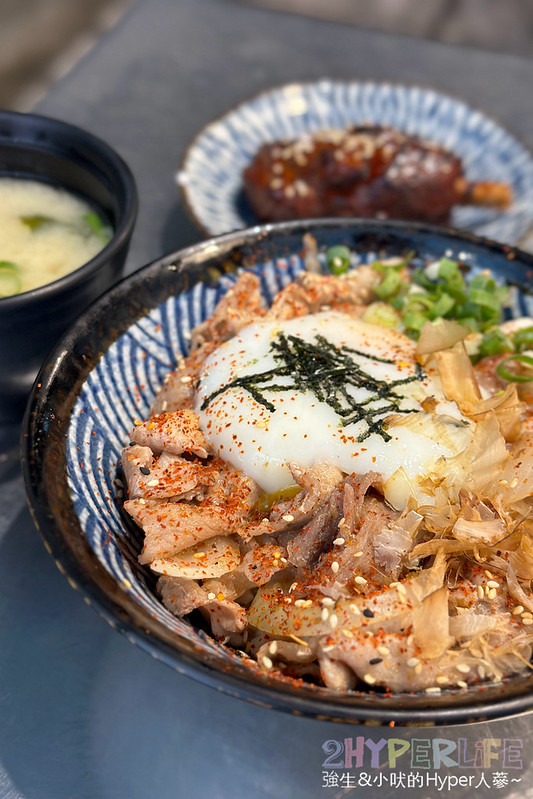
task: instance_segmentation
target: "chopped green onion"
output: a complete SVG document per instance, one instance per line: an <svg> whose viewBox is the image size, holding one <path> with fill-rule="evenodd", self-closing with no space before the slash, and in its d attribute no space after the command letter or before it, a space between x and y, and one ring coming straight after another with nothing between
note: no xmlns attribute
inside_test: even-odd
<svg viewBox="0 0 533 799"><path fill-rule="evenodd" d="M514 348L516 352L521 352L528 349L533 349L533 327L527 327L517 331L513 336Z"/></svg>
<svg viewBox="0 0 533 799"><path fill-rule="evenodd" d="M533 380L533 357L523 354L513 354L501 361L496 368L496 371L500 378L510 382L525 383ZM523 363L531 368L529 376L526 374L517 374L508 370L506 365L512 362Z"/></svg>
<svg viewBox="0 0 533 799"><path fill-rule="evenodd" d="M438 272L439 277L445 281L454 280L460 277L462 281L463 278L457 262L444 256L440 261Z"/></svg>
<svg viewBox="0 0 533 799"><path fill-rule="evenodd" d="M402 285L402 280L401 276L396 268L392 267L387 270L383 279L374 289L380 299L386 299L395 295L399 290Z"/></svg>
<svg viewBox="0 0 533 799"><path fill-rule="evenodd" d="M365 322L378 325L396 330L400 330L402 326L400 315L388 302L374 302L367 306L361 318Z"/></svg>
<svg viewBox="0 0 533 799"><path fill-rule="evenodd" d="M90 212L84 215L84 219L89 226L93 234L97 235L106 243L111 239L112 235L111 229L101 218L96 212Z"/></svg>
<svg viewBox="0 0 533 799"><path fill-rule="evenodd" d="M405 298L404 307L405 312L418 311L432 313L434 306L434 300L428 295L419 292L410 294Z"/></svg>
<svg viewBox="0 0 533 799"><path fill-rule="evenodd" d="M408 312L403 315L403 320L407 333L414 333L418 336L423 327L428 320L427 316L421 313L415 311L413 312Z"/></svg>
<svg viewBox="0 0 533 799"><path fill-rule="evenodd" d="M475 275L468 285L458 262L443 257L439 262L437 270L417 268L412 271L410 283L404 279L401 269L405 264L390 266L376 262L373 267L380 277L373 289L381 300L386 300L399 312L407 334L416 339L425 321L436 321L440 319L452 319L473 332L485 332L499 323L502 307L506 301L508 294L507 288L496 283L492 276L485 274ZM513 347L507 347L502 351L512 351Z"/></svg>
<svg viewBox="0 0 533 799"><path fill-rule="evenodd" d="M469 302L499 313L501 308L501 304L495 295L486 290L473 288L470 288L469 295Z"/></svg>
<svg viewBox="0 0 533 799"><path fill-rule="evenodd" d="M27 226L30 230L35 231L39 229L44 225L54 223L55 220L49 217L42 215L32 215L30 216L26 216L20 217L21 222Z"/></svg>
<svg viewBox="0 0 533 799"><path fill-rule="evenodd" d="M482 357L498 355L508 352L512 352L514 349L509 338L498 328L492 328L484 334L478 349L478 356Z"/></svg>
<svg viewBox="0 0 533 799"><path fill-rule="evenodd" d="M326 253L326 260L328 267L333 274L338 275L347 272L351 264L351 257L349 248L343 245L329 247Z"/></svg>
<svg viewBox="0 0 533 799"><path fill-rule="evenodd" d="M0 261L0 297L8 297L20 293L22 286L20 276L20 269L17 264L9 261Z"/></svg>

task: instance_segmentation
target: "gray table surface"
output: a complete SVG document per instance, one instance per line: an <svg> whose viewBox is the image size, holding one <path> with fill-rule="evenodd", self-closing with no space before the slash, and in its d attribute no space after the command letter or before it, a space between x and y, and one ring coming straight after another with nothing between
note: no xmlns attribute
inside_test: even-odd
<svg viewBox="0 0 533 799"><path fill-rule="evenodd" d="M533 775L529 767L533 728L532 715L460 728L397 730L350 727L285 716L226 697L171 671L113 631L73 592L46 553L27 510L17 461L2 453L0 463L0 799L176 799L199 795L223 799L365 796L533 796ZM259 90L282 83L323 78L377 79L428 86L462 98L499 120L533 150L532 61L365 31L215 0L143 0L38 104L37 111L86 127L112 144L130 164L140 189L140 214L127 265L128 273L166 252L201 238L187 218L173 179L189 139L208 121ZM499 761L474 773L486 782L475 790L427 781L424 788L378 787L378 774L390 771L368 769L375 782L354 787L323 786L323 741L359 735L375 738L465 738L470 746L480 739L523 739L524 769L505 769ZM440 776L475 772L441 769Z"/></svg>

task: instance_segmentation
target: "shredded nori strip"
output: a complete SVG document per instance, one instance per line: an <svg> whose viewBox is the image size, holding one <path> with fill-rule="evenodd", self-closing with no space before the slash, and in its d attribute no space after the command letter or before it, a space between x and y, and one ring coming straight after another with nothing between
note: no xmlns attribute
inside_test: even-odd
<svg viewBox="0 0 533 799"><path fill-rule="evenodd" d="M411 413L415 409L400 409L399 402L404 398L394 390L399 386L421 380L426 376L421 367L417 362L415 373L405 378L391 381L380 380L365 371L352 356L393 365L395 361L359 351L346 346L338 347L319 334L312 343L280 332L270 346L274 358L281 365L261 373L238 377L215 391L203 401L201 409L205 410L214 398L232 388L240 387L248 391L255 400L273 413L276 409L263 392L312 391L319 401L328 403L341 418L343 427L362 421L366 422L368 428L358 436L357 441L361 442L374 432L388 442L391 438L384 426L384 416L393 413ZM348 386L367 389L371 395L366 399L358 402L347 390ZM275 382L278 377L289 377L293 383L282 384ZM384 404L372 407L377 400L385 400Z"/></svg>

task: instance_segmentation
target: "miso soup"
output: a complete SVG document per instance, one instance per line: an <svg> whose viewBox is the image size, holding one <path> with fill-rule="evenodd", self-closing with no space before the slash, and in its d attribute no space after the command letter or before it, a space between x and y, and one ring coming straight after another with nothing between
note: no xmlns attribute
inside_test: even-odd
<svg viewBox="0 0 533 799"><path fill-rule="evenodd" d="M64 189L37 181L7 177L0 179L0 297L6 297L33 289L54 281L83 265L98 253L112 237L112 229L98 212L88 203Z"/></svg>

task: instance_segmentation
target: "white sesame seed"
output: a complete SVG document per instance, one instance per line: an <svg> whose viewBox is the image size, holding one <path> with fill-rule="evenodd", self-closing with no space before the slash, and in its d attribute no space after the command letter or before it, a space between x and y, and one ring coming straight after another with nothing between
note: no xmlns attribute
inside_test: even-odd
<svg viewBox="0 0 533 799"><path fill-rule="evenodd" d="M216 594L212 592L209 592L207 596L208 600L213 600L216 598Z"/></svg>
<svg viewBox="0 0 533 799"><path fill-rule="evenodd" d="M339 528L345 524L345 521L346 523L345 517L342 517L338 524L338 528Z"/></svg>
<svg viewBox="0 0 533 799"><path fill-rule="evenodd" d="M462 672L460 673L466 674L470 672L470 666L464 663L460 663L456 665L456 667L457 671Z"/></svg>
<svg viewBox="0 0 533 799"><path fill-rule="evenodd" d="M430 686L425 689L425 692L429 694L432 693L439 693L441 692L441 688L438 686Z"/></svg>
<svg viewBox="0 0 533 799"><path fill-rule="evenodd" d="M415 657L411 657L413 658L408 659L406 665L411 668L413 668L419 664L419 659Z"/></svg>
<svg viewBox="0 0 533 799"><path fill-rule="evenodd" d="M390 654L390 650L387 646L383 645L381 645L377 647L377 649L378 653L384 656L388 656Z"/></svg>
<svg viewBox="0 0 533 799"><path fill-rule="evenodd" d="M407 592L405 587L402 583L398 583L397 588L398 592L405 595Z"/></svg>
<svg viewBox="0 0 533 799"><path fill-rule="evenodd" d="M359 575L354 578L354 582L357 584L361 585L365 585L367 584L367 580L363 577Z"/></svg>
<svg viewBox="0 0 533 799"><path fill-rule="evenodd" d="M524 607L520 605L517 605L512 611L512 615L519 615L524 612Z"/></svg>
<svg viewBox="0 0 533 799"><path fill-rule="evenodd" d="M328 608L323 608L321 614L321 620L325 622L328 618L330 614Z"/></svg>
<svg viewBox="0 0 533 799"><path fill-rule="evenodd" d="M497 581L493 580L489 580L486 584L490 587L488 588L492 588L496 589L500 587L500 585Z"/></svg>
<svg viewBox="0 0 533 799"><path fill-rule="evenodd" d="M299 599L294 602L294 606L300 608L302 607L305 601L306 600L300 599Z"/></svg>
<svg viewBox="0 0 533 799"><path fill-rule="evenodd" d="M466 688L468 687L467 683L463 680L458 680L457 682L457 686L461 688Z"/></svg>
<svg viewBox="0 0 533 799"><path fill-rule="evenodd" d="M491 580L493 579L493 575L489 570L485 570L485 574L488 579Z"/></svg>
<svg viewBox="0 0 533 799"><path fill-rule="evenodd" d="M342 628L341 632L345 637L349 638L353 638L354 636L353 632L350 630L346 628Z"/></svg>
<svg viewBox="0 0 533 799"><path fill-rule="evenodd" d="M158 485L159 483L159 479L155 478L151 480L145 484L149 487L154 487Z"/></svg>
<svg viewBox="0 0 533 799"><path fill-rule="evenodd" d="M331 614L328 620L328 622L331 628L334 629L337 627L338 623L338 618L335 614Z"/></svg>
<svg viewBox="0 0 533 799"><path fill-rule="evenodd" d="M305 196L309 194L309 188L308 184L304 181L300 179L296 180L294 185L297 192L299 196ZM303 166L307 161L304 156L300 156L300 161L296 158L297 163Z"/></svg>
<svg viewBox="0 0 533 799"><path fill-rule="evenodd" d="M290 522L294 521L294 516L291 514L286 514L282 516L282 519L285 521Z"/></svg>
<svg viewBox="0 0 533 799"><path fill-rule="evenodd" d="M275 177L270 181L270 185L269 183L271 189L276 190L281 189L283 186L283 181L281 177Z"/></svg>
<svg viewBox="0 0 533 799"><path fill-rule="evenodd" d="M313 600L309 599L305 600L304 599L302 606L304 609L307 608L311 607L313 604Z"/></svg>
<svg viewBox="0 0 533 799"><path fill-rule="evenodd" d="M365 674L363 678L363 679L367 684L371 685L375 684L377 680L374 676L369 674Z"/></svg>
<svg viewBox="0 0 533 799"><path fill-rule="evenodd" d="M322 604L327 607L331 607L331 606L335 605L335 601L331 598L330 597L326 597L321 600Z"/></svg>
<svg viewBox="0 0 533 799"><path fill-rule="evenodd" d="M497 589L495 588L490 588L487 594L488 598L491 600L495 599L497 595Z"/></svg>
<svg viewBox="0 0 533 799"><path fill-rule="evenodd" d="M527 611L525 611L521 614L521 618L524 619L528 619L533 618L533 614Z"/></svg>
<svg viewBox="0 0 533 799"><path fill-rule="evenodd" d="M345 543L345 539L341 537L334 539L333 544L336 546L340 546L344 544Z"/></svg>
<svg viewBox="0 0 533 799"><path fill-rule="evenodd" d="M322 651L325 652L331 651L331 650L335 648L335 645L327 645L322 647Z"/></svg>
<svg viewBox="0 0 533 799"><path fill-rule="evenodd" d="M486 672L484 667L480 665L479 665L477 669L478 675L481 678L479 679L484 679L486 675Z"/></svg>
<svg viewBox="0 0 533 799"><path fill-rule="evenodd" d="M533 619L525 618L522 617L522 623L525 625L529 625L533 624Z"/></svg>
<svg viewBox="0 0 533 799"><path fill-rule="evenodd" d="M289 593L293 591L297 588L298 584L297 582L293 582L289 588Z"/></svg>
<svg viewBox="0 0 533 799"><path fill-rule="evenodd" d="M339 570L340 569L340 565L337 561L333 561L331 565L331 569L335 575Z"/></svg>
<svg viewBox="0 0 533 799"><path fill-rule="evenodd" d="M482 585L478 585L477 588L477 595L479 599L483 599L484 597L484 590Z"/></svg>
<svg viewBox="0 0 533 799"><path fill-rule="evenodd" d="M271 669L273 666L273 662L269 657L265 656L262 659L262 665L267 669Z"/></svg>
<svg viewBox="0 0 533 799"><path fill-rule="evenodd" d="M354 559L355 558L358 558L362 556L363 554L363 552L361 551L359 551L353 554Z"/></svg>
<svg viewBox="0 0 533 799"><path fill-rule="evenodd" d="M442 685L446 684L449 682L449 678L445 675L440 675L436 677L436 682Z"/></svg>
<svg viewBox="0 0 533 799"><path fill-rule="evenodd" d="M268 649L270 653L270 654L274 655L277 653L278 645L277 641L272 641L269 645Z"/></svg>

